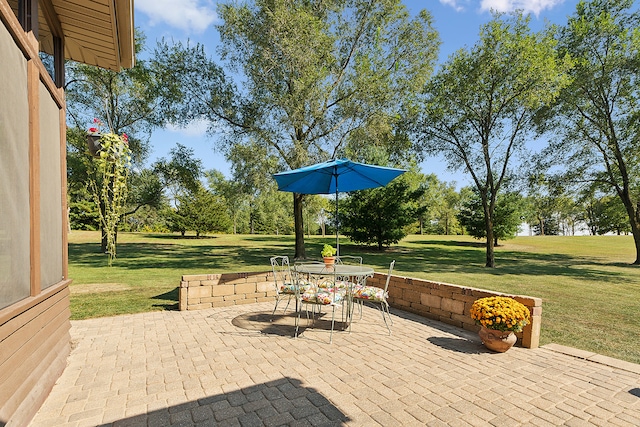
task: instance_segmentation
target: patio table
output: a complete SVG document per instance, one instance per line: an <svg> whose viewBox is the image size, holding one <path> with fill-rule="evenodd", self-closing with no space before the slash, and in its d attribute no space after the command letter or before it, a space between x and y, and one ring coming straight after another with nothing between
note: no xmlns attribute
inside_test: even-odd
<svg viewBox="0 0 640 427"><path fill-rule="evenodd" d="M347 319L350 325L352 316L353 292L354 287L359 286L364 286L368 277L373 277L374 273L374 269L370 267L359 265L350 265L336 264L329 266L320 263L294 264L293 271L297 274L306 274L309 278L313 277L316 280L322 280L322 278L330 278L334 283L338 281L344 281L347 285L346 289L347 291L345 300L347 312Z"/></svg>

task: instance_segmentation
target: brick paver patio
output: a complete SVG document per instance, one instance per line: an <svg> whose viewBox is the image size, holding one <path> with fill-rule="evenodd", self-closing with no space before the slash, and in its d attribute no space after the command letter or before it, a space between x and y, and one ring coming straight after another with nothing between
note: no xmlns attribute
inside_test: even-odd
<svg viewBox="0 0 640 427"><path fill-rule="evenodd" d="M260 426L295 425L404 426L505 426L524 425L547 426L640 426L640 366L553 345L537 349L511 348L507 353L497 354L485 350L476 334L395 310L392 336L388 336L378 311L366 308L363 319L354 322L352 332L336 331L331 345L325 319L294 340L287 317L268 322L271 302L187 312L167 311L72 322L73 348L67 368L33 421L31 426Z"/></svg>

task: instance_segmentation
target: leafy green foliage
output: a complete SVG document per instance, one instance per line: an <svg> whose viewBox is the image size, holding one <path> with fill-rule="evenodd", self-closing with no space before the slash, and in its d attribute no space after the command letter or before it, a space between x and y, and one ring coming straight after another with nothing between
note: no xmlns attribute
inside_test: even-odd
<svg viewBox="0 0 640 427"><path fill-rule="evenodd" d="M170 159L161 158L154 163L153 168L154 172L158 177L162 185L167 191L171 193L173 200L176 201L187 194L197 192L200 186L199 178L203 175L202 165L202 161L194 157L194 150L179 143L169 151Z"/></svg>
<svg viewBox="0 0 640 427"><path fill-rule="evenodd" d="M578 3L575 13L558 33L558 48L562 55L570 55L576 64L571 71L572 82L562 93L556 108L551 109L545 117L547 125L544 129L559 138L542 154L552 164L564 165L563 179L578 186L588 182L606 184L609 192L615 192L624 206L636 246L636 264L640 264L640 211L637 206L640 199L640 123L638 119L640 112L640 12L632 0L591 0Z"/></svg>
<svg viewBox="0 0 640 427"><path fill-rule="evenodd" d="M174 69L170 69L155 57L148 61L138 56L134 67L116 72L69 61L65 64L67 79L65 88L67 105L67 150L68 192L71 204L93 199L96 195L87 184L92 181L101 186L97 162L88 154L86 138L87 126L96 118L106 125L104 131L120 135L127 133L132 162L140 168L147 157L149 149L149 136L154 128L162 127L176 116L176 105L182 94L176 85L178 79ZM143 206L158 207L162 201L162 195L157 183L153 184L147 175L139 180L135 171L128 185L130 197L127 201L126 214L133 214ZM145 38L141 31L136 31L136 55L143 50ZM107 243L106 234L102 235L101 252L105 252ZM101 207L101 215L105 217L106 213Z"/></svg>
<svg viewBox="0 0 640 427"><path fill-rule="evenodd" d="M555 236L559 235L559 226L556 217L552 216L542 216L537 223L532 226L532 231L534 235L539 236Z"/></svg>
<svg viewBox="0 0 640 427"><path fill-rule="evenodd" d="M618 234L627 233L631 231L627 213L619 197L607 196L603 196L594 202L592 215L589 225L591 229L595 230L597 234L601 234L614 233Z"/></svg>
<svg viewBox="0 0 640 427"><path fill-rule="evenodd" d="M506 240L515 238L519 228L522 222L523 204L522 196L514 191L497 195L494 218L494 244L497 245L499 240ZM482 205L482 201L477 191L470 191L466 200L463 200L460 210L457 216L459 221L470 235L477 239L486 238L486 224Z"/></svg>
<svg viewBox="0 0 640 427"><path fill-rule="evenodd" d="M425 152L443 156L452 168L464 170L469 173L480 196L485 216L487 267L495 267L493 248L496 198L509 174L510 163L516 154L524 152L525 136L533 131L533 118L538 110L553 101L568 81L566 73L569 63L558 59L555 49L555 42L550 35L543 33L532 33L529 28L529 19L517 12L511 19L498 15L481 29L479 42L470 49L461 49L450 57L426 87L422 118L417 132Z"/></svg>
<svg viewBox="0 0 640 427"><path fill-rule="evenodd" d="M419 201L422 207L417 230L419 234L461 234L461 230L457 217L457 213L459 210L460 194L455 190L455 183L440 182L435 174L421 175L421 185L425 190Z"/></svg>
<svg viewBox="0 0 640 427"><path fill-rule="evenodd" d="M186 231L195 231L197 238L206 233L211 232L227 232L231 225L231 221L221 200L201 186L195 192L179 196L179 201L178 208L170 211L169 218L170 228L174 231L179 231L184 235Z"/></svg>
<svg viewBox="0 0 640 427"><path fill-rule="evenodd" d="M85 200L78 201L69 203L69 224L71 229L76 230L97 230L99 227L99 213L95 203Z"/></svg>
<svg viewBox="0 0 640 427"><path fill-rule="evenodd" d="M339 220L341 233L349 237L352 241L369 245L376 245L379 250L397 243L408 234L409 226L416 221L422 209L416 203L424 191L421 187L412 191L409 180L405 174L395 179L384 187L350 193L348 197L339 203Z"/></svg>
<svg viewBox="0 0 640 427"><path fill-rule="evenodd" d="M224 126L231 130L221 140L221 148L229 154L232 147L261 145L279 160L279 167L293 169L331 158L342 150L352 132L368 128L366 144L381 144L379 135L387 135L402 118L401 112L406 111L431 72L437 56L438 37L432 26L430 15L424 11L412 19L400 0L370 1L363 0L310 2L302 0L258 0L248 3L231 2L219 5L219 13L224 23L219 26L222 59L228 63L230 72L237 74L242 87L237 88L217 65L204 56L202 48L179 45L165 46L160 49L184 77L189 79L186 112L190 117L203 117L212 124L211 128ZM294 201L294 222L296 237L296 257L304 258L303 196L298 194Z"/></svg>

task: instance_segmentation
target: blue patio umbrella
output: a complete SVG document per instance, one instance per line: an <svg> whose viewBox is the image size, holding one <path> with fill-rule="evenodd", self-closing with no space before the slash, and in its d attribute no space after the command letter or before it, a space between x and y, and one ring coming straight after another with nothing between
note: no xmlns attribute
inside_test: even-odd
<svg viewBox="0 0 640 427"><path fill-rule="evenodd" d="M405 172L405 170L366 164L351 161L347 159L335 159L332 160L280 173L274 175L279 190L303 194L335 194L336 200L336 246L339 256L338 221L338 193L367 189L385 186L393 179Z"/></svg>

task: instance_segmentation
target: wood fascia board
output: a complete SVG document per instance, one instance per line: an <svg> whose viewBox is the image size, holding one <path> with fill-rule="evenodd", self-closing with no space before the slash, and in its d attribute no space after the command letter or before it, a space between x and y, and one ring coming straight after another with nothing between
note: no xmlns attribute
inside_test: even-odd
<svg viewBox="0 0 640 427"><path fill-rule="evenodd" d="M132 0L114 0L115 14L112 10L112 15L114 22L114 34L116 34L116 43L118 66L125 68L130 68L134 66L135 62L134 20L133 5Z"/></svg>

